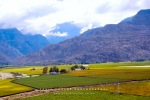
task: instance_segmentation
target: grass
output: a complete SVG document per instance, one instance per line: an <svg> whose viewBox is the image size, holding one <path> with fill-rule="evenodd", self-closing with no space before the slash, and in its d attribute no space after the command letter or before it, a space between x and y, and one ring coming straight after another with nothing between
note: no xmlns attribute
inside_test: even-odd
<svg viewBox="0 0 150 100"><path fill-rule="evenodd" d="M110 68L112 69L100 69L86 70L74 71L70 71L66 74L62 74L62 75L75 76L80 76L93 77L108 78L122 79L133 80L139 80L150 79L150 69L116 69Z"/></svg>
<svg viewBox="0 0 150 100"><path fill-rule="evenodd" d="M124 84L120 84L119 87L119 93L131 94L136 95L150 96L150 81L146 81L144 82L130 83ZM102 88L100 89L105 90L107 89L107 91L112 92L116 92L114 91L118 92L118 85L117 84L115 85L106 86L100 87L95 87L94 89Z"/></svg>
<svg viewBox="0 0 150 100"><path fill-rule="evenodd" d="M69 91L64 91L53 93L46 94L38 96L31 97L20 99L16 99L19 100L149 100L150 98L150 97L139 96L129 95L124 95L126 94L121 95L117 95L112 93L99 91L90 90L86 91L88 90L67 90Z"/></svg>
<svg viewBox="0 0 150 100"><path fill-rule="evenodd" d="M78 86L87 85L95 84L104 83L108 83L121 81L125 81L127 80L117 79L102 78L98 78L84 77L69 76L53 75L45 75L37 77L33 77L22 79L16 80L13 82L17 83L33 87L41 89L39 88L51 88L66 87Z"/></svg>
<svg viewBox="0 0 150 100"><path fill-rule="evenodd" d="M10 82L14 79L1 79L0 82L0 96L11 95L9 94L14 94L22 92L29 91L33 90L33 88L28 87L20 85L13 83Z"/></svg>

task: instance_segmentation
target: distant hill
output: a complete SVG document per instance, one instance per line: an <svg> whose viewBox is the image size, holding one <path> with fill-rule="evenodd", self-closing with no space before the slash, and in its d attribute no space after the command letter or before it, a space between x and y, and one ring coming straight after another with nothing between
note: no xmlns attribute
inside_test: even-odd
<svg viewBox="0 0 150 100"><path fill-rule="evenodd" d="M40 34L33 35L29 34L24 35L31 41L42 47L42 48L49 44L51 43L47 40L48 39Z"/></svg>
<svg viewBox="0 0 150 100"><path fill-rule="evenodd" d="M8 60L14 60L19 57L24 55L18 51L20 50L18 50L11 46L1 41L0 42L0 55L1 55L7 59Z"/></svg>
<svg viewBox="0 0 150 100"><path fill-rule="evenodd" d="M73 38L73 37L81 35L80 34L80 32L81 28L77 27L77 26L70 22L65 22L67 23L64 23L56 25L56 28L53 30L49 32L56 33L60 32L62 35L62 33L66 33L69 35L65 36L52 36L52 35L47 37L47 38L50 42L51 43L56 44L67 39Z"/></svg>
<svg viewBox="0 0 150 100"><path fill-rule="evenodd" d="M79 36L84 37L88 37L92 35L92 34L98 30L99 30L103 27L97 27L99 28L90 29L86 31Z"/></svg>
<svg viewBox="0 0 150 100"><path fill-rule="evenodd" d="M15 28L11 28L13 29L0 29L0 41L2 41L15 48L21 52L23 54L28 54L28 53L36 51L42 48L40 45L38 45L35 43L31 41L17 29Z"/></svg>

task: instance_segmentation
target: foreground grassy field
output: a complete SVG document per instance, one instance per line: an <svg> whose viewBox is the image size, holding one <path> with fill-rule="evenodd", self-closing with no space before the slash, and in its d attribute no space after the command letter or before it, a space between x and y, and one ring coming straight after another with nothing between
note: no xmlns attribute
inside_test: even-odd
<svg viewBox="0 0 150 100"><path fill-rule="evenodd" d="M112 69L100 69L86 70L74 71L70 71L66 74L62 74L62 75L75 76L79 76L94 77L109 78L123 79L134 80L139 80L150 79L150 69L141 69L143 68L139 69L116 69L110 68Z"/></svg>
<svg viewBox="0 0 150 100"><path fill-rule="evenodd" d="M53 75L42 75L44 76L34 77L27 78L16 80L13 82L17 83L33 87L38 88L50 88L65 87L79 86L86 85L97 84L104 83L108 83L121 81L125 81L127 80L119 79L115 79L103 78L99 78L83 77L69 76Z"/></svg>
<svg viewBox="0 0 150 100"><path fill-rule="evenodd" d="M132 83L124 84L120 84L119 87L119 93L131 94L136 95L150 96L150 81L147 81L143 82ZM115 85L111 85L109 86L97 87L93 89L101 88L102 90L107 89L107 91L112 92L116 92L114 91L118 92L118 86L117 84L115 89Z"/></svg>
<svg viewBox="0 0 150 100"><path fill-rule="evenodd" d="M33 90L33 88L28 87L16 84L12 83L11 84L12 79L1 79L0 82L0 96L3 96L13 94L22 92L29 91Z"/></svg>
<svg viewBox="0 0 150 100"><path fill-rule="evenodd" d="M21 99L16 99L19 100L150 100L150 97L139 96L129 95L124 95L126 94L121 95L117 95L109 92L105 92L92 90L67 90L69 91L64 91L53 93L46 94L38 96L32 97Z"/></svg>

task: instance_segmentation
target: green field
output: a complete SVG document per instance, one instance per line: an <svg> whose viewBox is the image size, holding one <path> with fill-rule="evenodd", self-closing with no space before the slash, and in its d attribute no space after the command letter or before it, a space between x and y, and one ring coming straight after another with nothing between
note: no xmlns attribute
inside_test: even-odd
<svg viewBox="0 0 150 100"><path fill-rule="evenodd" d="M150 96L150 81L147 81L143 82L138 82L134 83L122 84L119 85L119 93L131 94L136 95ZM118 92L118 85L110 85L110 86L97 87L94 89L99 88L101 88L102 90L106 89L105 90L107 89L107 91L112 92L116 92L114 91ZM116 86L116 88L114 87Z"/></svg>
<svg viewBox="0 0 150 100"><path fill-rule="evenodd" d="M0 82L0 96L3 96L13 94L22 92L29 91L33 90L33 88L28 87L20 85L13 83L10 82L14 80L12 79L1 79Z"/></svg>
<svg viewBox="0 0 150 100"><path fill-rule="evenodd" d="M64 91L52 93L42 95L38 96L30 97L29 98L17 99L18 100L150 100L150 97L139 96L129 95L124 95L126 94L121 95L117 95L109 92L105 92L92 90L67 90L69 91Z"/></svg>
<svg viewBox="0 0 150 100"><path fill-rule="evenodd" d="M121 81L125 81L127 80L119 79L115 79L103 78L99 78L83 77L70 76L54 75L42 75L44 76L34 77L27 78L16 80L13 82L17 83L33 87L38 88L50 88L65 87L79 86L86 85L97 84L104 83L108 83Z"/></svg>

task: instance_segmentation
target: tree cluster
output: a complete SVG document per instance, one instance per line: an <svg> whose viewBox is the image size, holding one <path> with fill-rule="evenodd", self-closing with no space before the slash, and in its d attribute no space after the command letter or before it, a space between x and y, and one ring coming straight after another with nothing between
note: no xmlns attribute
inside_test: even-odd
<svg viewBox="0 0 150 100"><path fill-rule="evenodd" d="M59 72L59 67L58 69L55 65L54 67L51 67L49 71L50 72Z"/></svg>
<svg viewBox="0 0 150 100"><path fill-rule="evenodd" d="M80 69L83 70L86 68L82 65L80 67L77 65L74 66L72 66L71 69L73 71L78 68L82 68Z"/></svg>

